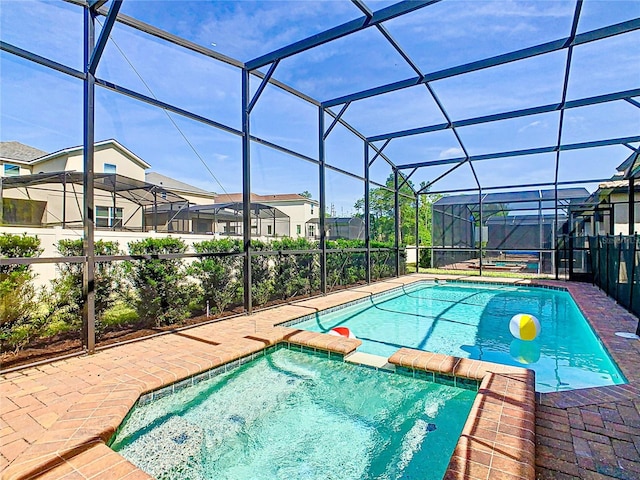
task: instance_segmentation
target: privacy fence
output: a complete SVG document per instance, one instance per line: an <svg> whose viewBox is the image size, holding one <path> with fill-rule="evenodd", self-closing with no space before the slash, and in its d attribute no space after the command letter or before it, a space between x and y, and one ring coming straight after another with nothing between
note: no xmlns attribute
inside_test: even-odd
<svg viewBox="0 0 640 480"><path fill-rule="evenodd" d="M640 317L640 237L636 234L632 235L560 236L557 252L557 263L559 267L559 272L564 274L571 280L592 282L629 311ZM640 331L640 322L637 330Z"/></svg>
<svg viewBox="0 0 640 480"><path fill-rule="evenodd" d="M637 234L633 236L609 236L597 236L589 238L589 248L591 259L591 266L593 277L593 282L597 285L620 304L640 318L640 238ZM640 332L640 322L638 328Z"/></svg>

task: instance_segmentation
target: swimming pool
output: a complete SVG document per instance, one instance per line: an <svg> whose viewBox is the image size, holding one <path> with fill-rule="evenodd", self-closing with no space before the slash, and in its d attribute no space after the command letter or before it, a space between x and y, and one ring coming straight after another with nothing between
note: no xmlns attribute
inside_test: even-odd
<svg viewBox="0 0 640 480"><path fill-rule="evenodd" d="M296 323L294 327L319 332L327 332L338 326L347 326L363 343L359 351L388 357L402 346L455 356L529 368L536 372L536 391L548 392L626 383L625 379L591 328L568 292L549 288L455 282L420 282L335 311L321 312L302 322ZM534 314L540 321L542 328L540 335L534 341L528 342L515 339L509 331L509 322L512 316L519 313Z"/></svg>
<svg viewBox="0 0 640 480"><path fill-rule="evenodd" d="M476 391L363 367L317 355L281 348L229 371L222 370L214 377L167 395L156 393L153 402L138 402L111 441L111 447L140 468L158 479L334 479L338 480L385 478L442 478L472 405Z"/></svg>

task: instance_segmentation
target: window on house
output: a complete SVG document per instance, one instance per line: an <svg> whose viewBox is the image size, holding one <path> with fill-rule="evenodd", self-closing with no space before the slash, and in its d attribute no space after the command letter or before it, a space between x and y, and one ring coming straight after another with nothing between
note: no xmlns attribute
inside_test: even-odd
<svg viewBox="0 0 640 480"><path fill-rule="evenodd" d="M104 163L103 169L104 167L104 173L111 174L115 174L116 172L116 168L117 168L115 164Z"/></svg>
<svg viewBox="0 0 640 480"><path fill-rule="evenodd" d="M299 236L301 233L301 225L297 224L299 225L296 225L296 232Z"/></svg>
<svg viewBox="0 0 640 480"><path fill-rule="evenodd" d="M117 227L122 226L123 208L119 207L112 207L100 206L96 206L95 211L95 221L97 227Z"/></svg>
<svg viewBox="0 0 640 480"><path fill-rule="evenodd" d="M310 206L310 212L312 216L314 213L314 206L312 203Z"/></svg>
<svg viewBox="0 0 640 480"><path fill-rule="evenodd" d="M309 233L309 237L314 237L315 235L315 225L309 225L309 230L308 228Z"/></svg>
<svg viewBox="0 0 640 480"><path fill-rule="evenodd" d="M272 225L268 225L267 228L267 233L268 235L272 235Z"/></svg>
<svg viewBox="0 0 640 480"><path fill-rule="evenodd" d="M20 168L18 165L8 164L4 164L4 176L8 177L13 176L19 176L20 174Z"/></svg>

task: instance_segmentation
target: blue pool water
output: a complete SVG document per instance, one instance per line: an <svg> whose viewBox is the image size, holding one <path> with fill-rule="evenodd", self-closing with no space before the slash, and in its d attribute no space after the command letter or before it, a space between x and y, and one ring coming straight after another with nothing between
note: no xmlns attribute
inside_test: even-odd
<svg viewBox="0 0 640 480"><path fill-rule="evenodd" d="M392 373L384 372L283 348L228 372L133 409L111 442L111 447L140 468L158 479L266 479L324 479L347 480L376 479L442 479L477 392Z"/></svg>
<svg viewBox="0 0 640 480"><path fill-rule="evenodd" d="M625 379L591 328L568 292L543 288L462 283L443 283L422 282L406 287L402 291L371 298L366 302L329 313L320 312L312 319L296 324L296 328L326 333L335 326L347 326L364 344L357 350L387 357L403 346L450 355L524 367L536 370L536 391L547 392L626 383ZM542 331L536 340L529 342L514 339L509 330L509 320L517 313L533 314L540 320Z"/></svg>

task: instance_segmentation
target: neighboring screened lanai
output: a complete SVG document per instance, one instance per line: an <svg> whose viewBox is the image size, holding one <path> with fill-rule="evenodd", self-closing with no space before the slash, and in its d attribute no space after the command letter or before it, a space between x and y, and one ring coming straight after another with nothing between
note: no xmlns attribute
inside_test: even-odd
<svg viewBox="0 0 640 480"><path fill-rule="evenodd" d="M17 227L28 226L59 226L63 228L82 228L82 211L80 207L83 191L84 176L82 172L62 171L10 177L1 179L3 224ZM96 227L114 230L141 231L158 230L158 218L152 214L160 209L177 213L188 207L188 200L157 185L120 175L100 173L93 176L93 187L95 197L103 199L103 203L111 206L104 216L100 209L96 210ZM46 199L53 193L62 199L57 204L58 209L49 207Z"/></svg>
<svg viewBox="0 0 640 480"><path fill-rule="evenodd" d="M250 195L298 194L314 201L307 204L268 203L290 217L292 236L309 238L315 267L306 270L313 293L323 294L349 276L350 284L372 281L372 271L382 272L376 254L386 250L395 276L406 272L407 257L435 267L465 263L483 272L485 267L511 267L559 275L562 263L558 256L563 236L569 233L571 209L590 200L621 164L628 162L619 181L627 182L628 233L635 231L633 183L628 178L637 176L640 130L640 2L467 0L222 2L206 1L71 0L3 2L0 56L2 63L2 140L17 140L50 153L70 145L84 144L82 176L89 186L104 168L93 148L96 138L114 138L166 176L217 194L243 192L241 207L228 207L242 213L243 309L250 314L256 304L260 259L277 257L282 252L252 248L259 238ZM91 213L82 216L88 276L93 272L95 222ZM96 205L92 188L85 188L80 210L93 213ZM202 204L187 215L217 216L215 205ZM13 174L28 164L1 159ZM332 236L349 241L350 248L335 248ZM88 333L96 319L84 318ZM265 226L282 218L258 219Z"/></svg>
<svg viewBox="0 0 640 480"><path fill-rule="evenodd" d="M233 235L242 235L243 221L243 204L238 202L201 205L190 205L181 216L188 221L189 229L180 231L180 233L209 233ZM276 208L265 204L252 202L250 206L251 230L262 236L288 236L290 232L290 225L289 216ZM164 212L166 216L171 212Z"/></svg>
<svg viewBox="0 0 640 480"><path fill-rule="evenodd" d="M488 270L536 273L551 273L555 271L554 241L556 232L566 233L571 207L581 206L589 199L589 192L584 188L565 188L556 190L523 190L515 192L487 193L482 196L466 194L444 196L432 204L432 246L431 265L436 268L479 269L478 245L482 237L484 256L483 266ZM556 197L558 206L556 211Z"/></svg>

